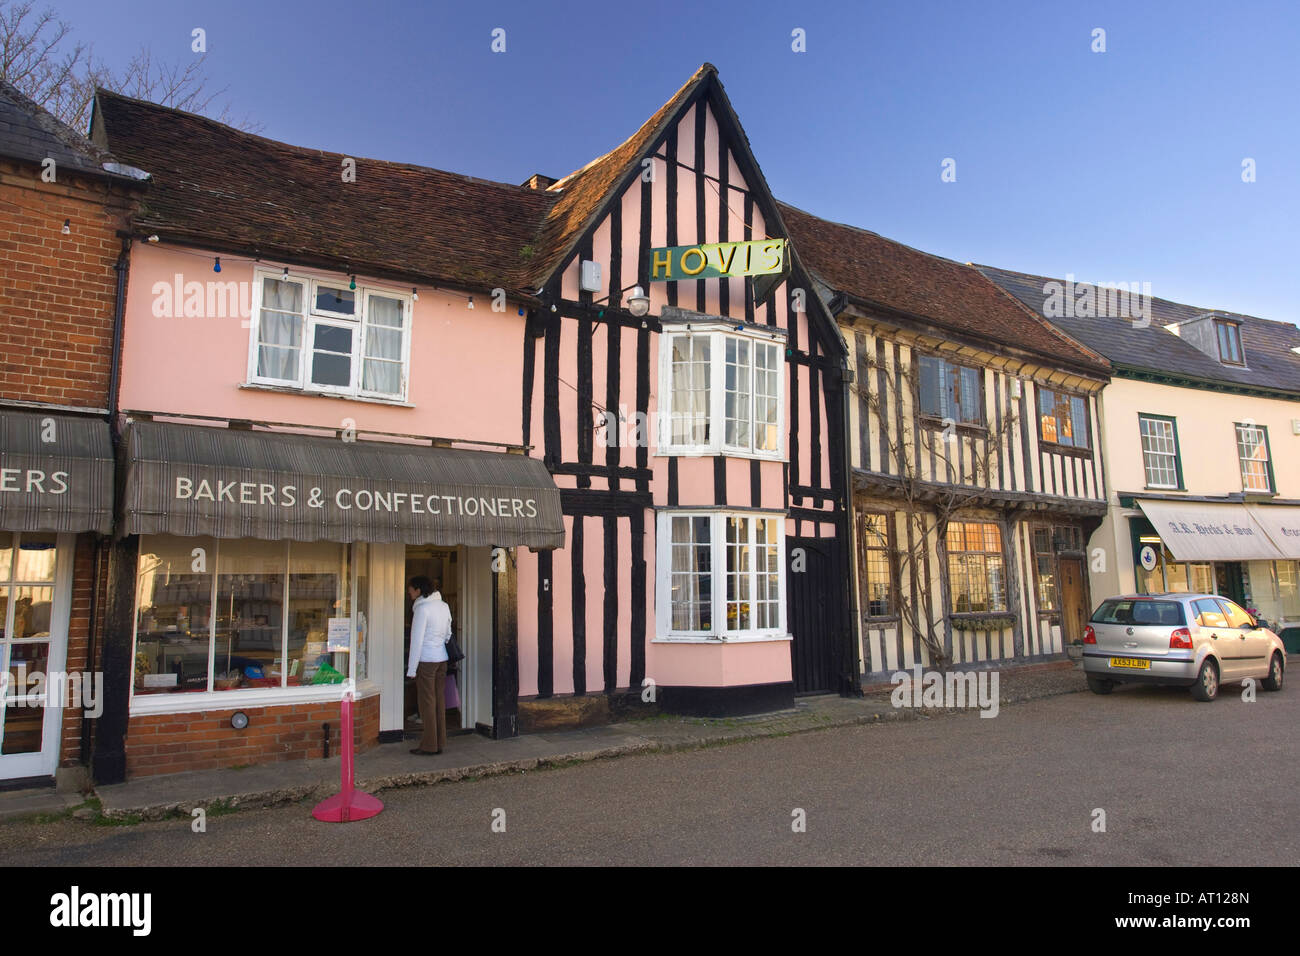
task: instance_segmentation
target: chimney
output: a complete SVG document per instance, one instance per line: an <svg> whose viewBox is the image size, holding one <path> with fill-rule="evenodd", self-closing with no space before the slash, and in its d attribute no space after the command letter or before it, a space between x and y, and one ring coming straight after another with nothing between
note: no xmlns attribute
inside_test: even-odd
<svg viewBox="0 0 1300 956"><path fill-rule="evenodd" d="M547 189L557 181L555 178L538 173L533 175L527 180L522 185L534 190L543 191Z"/></svg>

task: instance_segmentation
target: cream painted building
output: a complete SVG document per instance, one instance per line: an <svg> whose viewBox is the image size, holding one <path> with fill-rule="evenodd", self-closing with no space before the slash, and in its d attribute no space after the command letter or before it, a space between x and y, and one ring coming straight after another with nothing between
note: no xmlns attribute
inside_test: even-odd
<svg viewBox="0 0 1300 956"><path fill-rule="evenodd" d="M1114 368L1112 381L1103 389L1100 414L1108 498L1107 514L1089 542L1090 574L1094 599L1120 593L1213 592L1233 599L1282 632L1289 626L1300 628L1300 353L1300 329L1293 325L1219 310L1207 310L1149 297L1130 300L1127 318L1081 284L1063 294L1064 281L980 267L987 276L1076 339L1107 356Z"/></svg>

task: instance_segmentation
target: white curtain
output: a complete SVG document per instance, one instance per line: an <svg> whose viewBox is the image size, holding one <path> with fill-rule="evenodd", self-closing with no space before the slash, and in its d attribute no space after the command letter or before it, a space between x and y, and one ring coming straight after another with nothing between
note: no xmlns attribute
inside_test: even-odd
<svg viewBox="0 0 1300 956"><path fill-rule="evenodd" d="M263 282L262 305L259 321L259 343L258 376L293 381L298 381L302 331L302 284L266 278Z"/></svg>
<svg viewBox="0 0 1300 956"><path fill-rule="evenodd" d="M363 390L398 395L401 391L402 356L403 344L403 304L400 300L371 295L368 306L366 336L366 358L363 371Z"/></svg>

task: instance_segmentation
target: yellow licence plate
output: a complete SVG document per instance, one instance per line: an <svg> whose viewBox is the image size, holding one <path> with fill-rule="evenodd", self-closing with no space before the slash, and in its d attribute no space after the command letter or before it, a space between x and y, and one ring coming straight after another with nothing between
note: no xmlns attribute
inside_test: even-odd
<svg viewBox="0 0 1300 956"><path fill-rule="evenodd" d="M1109 658L1109 667L1115 668L1149 669L1151 661L1144 659L1140 659L1116 657Z"/></svg>

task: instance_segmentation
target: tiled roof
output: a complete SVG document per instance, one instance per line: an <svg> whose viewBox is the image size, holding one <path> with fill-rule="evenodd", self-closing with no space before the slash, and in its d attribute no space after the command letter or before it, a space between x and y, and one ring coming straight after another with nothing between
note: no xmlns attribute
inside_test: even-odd
<svg viewBox="0 0 1300 956"><path fill-rule="evenodd" d="M349 271L414 279L475 289L503 288L512 293L527 291L525 247L533 244L556 195L522 186L498 183L419 166L356 157L356 182L342 182L344 155L292 146L230 128L205 117L98 90L92 133L117 157L152 174L154 182L135 226L179 242L243 250L291 262L331 263Z"/></svg>
<svg viewBox="0 0 1300 956"><path fill-rule="evenodd" d="M1144 327L1128 318L1102 317L1053 317L1048 320L1084 344L1105 355L1117 367L1211 382L1300 393L1300 356L1290 350L1300 346L1300 330L1295 325L1217 309L1202 308L1154 297L1150 298L1150 323ZM1164 327L1210 314L1240 322L1242 346L1247 364L1245 368L1224 365ZM1048 283L1065 283L1061 280L978 265L981 272L1035 311L1047 316L1044 306L1049 294Z"/></svg>
<svg viewBox="0 0 1300 956"><path fill-rule="evenodd" d="M1029 311L970 266L926 253L860 228L824 220L781 202L780 211L802 260L817 277L833 289L863 303L907 314L945 329L991 343L1010 346L1055 362L1062 361L1093 374L1106 375L1109 367L1101 355L1059 332L1038 315Z"/></svg>
<svg viewBox="0 0 1300 956"><path fill-rule="evenodd" d="M106 171L103 164L113 162L114 157L60 121L5 80L0 79L0 155L38 164L49 158L54 160L56 170L65 169L99 177L108 177L123 180L131 178Z"/></svg>
<svg viewBox="0 0 1300 956"><path fill-rule="evenodd" d="M549 213L537 242L540 253L531 272L531 280L538 285L546 280L599 212L607 196L640 155L654 142L670 118L705 79L717 72L713 64L705 63L679 90L630 137L613 150L550 186L549 191L559 196Z"/></svg>

